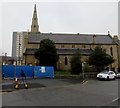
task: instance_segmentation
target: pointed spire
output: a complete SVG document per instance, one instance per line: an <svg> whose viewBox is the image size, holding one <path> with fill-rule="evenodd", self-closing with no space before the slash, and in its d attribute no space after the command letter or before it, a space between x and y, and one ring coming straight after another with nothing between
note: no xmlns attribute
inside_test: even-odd
<svg viewBox="0 0 120 108"><path fill-rule="evenodd" d="M39 33L39 28L37 15L36 3L34 6L34 11L32 21L31 29L31 33Z"/></svg>
<svg viewBox="0 0 120 108"><path fill-rule="evenodd" d="M36 12L36 3L34 7L34 12Z"/></svg>

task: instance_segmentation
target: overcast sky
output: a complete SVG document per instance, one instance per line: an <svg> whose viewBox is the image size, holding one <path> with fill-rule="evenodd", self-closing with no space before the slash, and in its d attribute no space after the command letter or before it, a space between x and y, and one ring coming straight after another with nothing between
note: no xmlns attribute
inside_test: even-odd
<svg viewBox="0 0 120 108"><path fill-rule="evenodd" d="M45 32L50 33L48 32L57 33L72 33L97 34L107 34L109 30L112 36L114 35L118 35L118 2L94 2L53 2L55 1L49 2L40 2L36 1L37 7L37 11L39 27L40 32L45 33ZM1 10L0 11L0 22L0 30L2 31L0 37L0 50L3 52L7 52L7 55L11 55L12 49L12 35L14 31L20 32L30 30L35 2L1 2L0 5ZM2 40L2 44L1 46L1 42Z"/></svg>

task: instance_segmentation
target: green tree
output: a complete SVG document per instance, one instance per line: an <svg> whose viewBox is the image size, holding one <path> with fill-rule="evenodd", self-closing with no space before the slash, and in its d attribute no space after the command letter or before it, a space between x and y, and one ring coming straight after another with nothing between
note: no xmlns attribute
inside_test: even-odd
<svg viewBox="0 0 120 108"><path fill-rule="evenodd" d="M57 62L59 57L57 53L56 48L53 41L49 39L43 39L40 43L40 47L35 53L35 58L39 60L39 65L46 66L54 66L55 67L56 66L56 62Z"/></svg>
<svg viewBox="0 0 120 108"><path fill-rule="evenodd" d="M79 52L79 48L74 55L73 53L73 55L70 62L71 64L71 74L80 74L81 71L82 73L82 67L81 56Z"/></svg>
<svg viewBox="0 0 120 108"><path fill-rule="evenodd" d="M100 46L97 46L89 58L88 61L89 64L92 65L96 66L98 72L102 71L105 67L111 64L115 61L115 59L106 53L106 50L101 48Z"/></svg>

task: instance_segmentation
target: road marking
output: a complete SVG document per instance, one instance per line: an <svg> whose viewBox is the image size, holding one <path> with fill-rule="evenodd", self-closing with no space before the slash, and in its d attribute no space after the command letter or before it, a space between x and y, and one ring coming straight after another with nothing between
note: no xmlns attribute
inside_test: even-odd
<svg viewBox="0 0 120 108"><path fill-rule="evenodd" d="M105 103L101 105L96 106L98 107L101 107L112 103L118 100L119 98L120 100L120 97L118 97L109 102Z"/></svg>
<svg viewBox="0 0 120 108"><path fill-rule="evenodd" d="M88 82L89 81L85 81L85 83L84 81L82 85L86 85Z"/></svg>
<svg viewBox="0 0 120 108"><path fill-rule="evenodd" d="M118 100L120 98L118 97L115 99L111 101L114 102Z"/></svg>
<svg viewBox="0 0 120 108"><path fill-rule="evenodd" d="M30 88L26 89L21 89L15 90L11 90L11 92L0 92L0 94L12 93L25 91L29 90L27 91L34 90L41 90L53 88L61 88L70 87L78 85L85 85L89 82L86 80L85 81L81 82L83 83L71 84L60 86L46 87L36 88L32 88L28 89Z"/></svg>
<svg viewBox="0 0 120 108"><path fill-rule="evenodd" d="M10 92L0 92L0 96L2 94L6 94Z"/></svg>

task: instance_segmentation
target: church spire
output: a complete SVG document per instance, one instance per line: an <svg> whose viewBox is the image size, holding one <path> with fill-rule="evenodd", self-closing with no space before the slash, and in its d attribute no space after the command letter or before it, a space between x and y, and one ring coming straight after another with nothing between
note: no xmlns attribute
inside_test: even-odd
<svg viewBox="0 0 120 108"><path fill-rule="evenodd" d="M35 3L34 10L32 21L31 29L31 33L38 33L39 31L39 27L38 23L37 12L36 5Z"/></svg>

